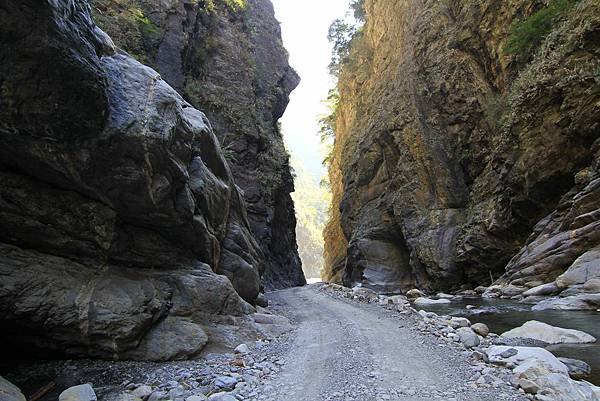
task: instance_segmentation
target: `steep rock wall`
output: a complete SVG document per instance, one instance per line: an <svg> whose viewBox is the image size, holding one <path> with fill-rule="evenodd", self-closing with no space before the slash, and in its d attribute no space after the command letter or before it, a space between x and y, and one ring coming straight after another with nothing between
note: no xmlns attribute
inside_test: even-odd
<svg viewBox="0 0 600 401"><path fill-rule="evenodd" d="M305 284L297 249L295 233L296 222L293 204L290 194L294 189L289 167L289 160L277 123L287 106L289 93L297 86L299 79L288 63L287 54L281 42L280 28L269 0L228 1L224 0L202 1L173 0L169 1L143 0L94 0L95 16L100 26L110 34L118 45L157 70L167 82L180 92L192 104L206 113L220 141L238 186L242 189L248 208L248 215L252 231L262 250L263 284L270 289Z"/></svg>
<svg viewBox="0 0 600 401"><path fill-rule="evenodd" d="M262 253L252 234L244 203L217 139L205 115L191 106L153 70L116 49L110 38L93 24L88 3L84 0L2 2L0 12L0 202L0 336L9 349L33 349L79 356L163 360L193 356L209 344L228 345L261 330L247 315L255 311L249 303L259 294ZM230 279L214 273L225 270Z"/></svg>
<svg viewBox="0 0 600 401"><path fill-rule="evenodd" d="M354 41L349 61L343 65L338 86L340 97L335 144L330 170L334 201L332 218L326 230L326 278L351 284L361 282L384 291L406 290L412 287L435 290L448 290L490 283L490 275L498 279L513 256L519 252L539 220L555 210L562 196L574 187L576 174L590 165L593 154L592 145L599 135L600 82L598 57L600 49L600 15L597 2L581 0L554 27L532 58L503 55L512 22L545 6L542 2L515 0L505 2L366 0L367 21L361 36Z"/></svg>

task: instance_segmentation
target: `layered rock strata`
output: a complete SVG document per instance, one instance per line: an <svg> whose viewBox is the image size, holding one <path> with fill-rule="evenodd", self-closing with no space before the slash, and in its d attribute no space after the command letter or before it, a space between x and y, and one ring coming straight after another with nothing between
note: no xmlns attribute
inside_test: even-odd
<svg viewBox="0 0 600 401"><path fill-rule="evenodd" d="M340 98L330 173L333 192L333 216L325 232L327 252L325 278L351 285L360 283L385 292L404 291L415 287L427 290L455 290L489 284L509 270L504 282L519 280L524 289L556 279L580 257L597 246L597 201L594 194L594 158L600 123L600 10L597 1L580 0L561 13L534 52L522 54L506 54L513 24L547 7L540 2L527 0L500 2L365 0L367 20L363 30L353 41L349 59L342 67L338 86Z"/></svg>

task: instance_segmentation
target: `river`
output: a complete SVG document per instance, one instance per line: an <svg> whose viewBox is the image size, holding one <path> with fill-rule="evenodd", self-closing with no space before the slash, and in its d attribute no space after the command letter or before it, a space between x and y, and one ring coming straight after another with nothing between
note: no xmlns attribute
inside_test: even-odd
<svg viewBox="0 0 600 401"><path fill-rule="evenodd" d="M467 317L474 323L478 322L485 323L489 327L491 332L499 334L520 326L530 320L535 320L559 327L584 331L596 337L599 341L593 344L555 345L546 348L557 356L579 359L588 363L592 369L592 374L586 379L596 385L600 385L600 313L592 311L531 311L531 306L508 300L475 298L475 299L468 298L458 301L454 301L449 304L441 304L418 308L444 315ZM473 305L479 308L496 308L497 312L479 315L474 315L465 306Z"/></svg>

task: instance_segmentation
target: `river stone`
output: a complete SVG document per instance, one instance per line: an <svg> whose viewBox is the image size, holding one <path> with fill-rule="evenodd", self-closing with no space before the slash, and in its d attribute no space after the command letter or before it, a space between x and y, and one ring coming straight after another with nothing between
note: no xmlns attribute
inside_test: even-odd
<svg viewBox="0 0 600 401"><path fill-rule="evenodd" d="M91 385L89 384L84 384L82 385L74 386L67 389L62 392L59 396L59 401L97 401L97 397Z"/></svg>
<svg viewBox="0 0 600 401"><path fill-rule="evenodd" d="M487 325L483 323L474 323L476 324L471 325L471 329L480 336L485 337L489 334L489 329Z"/></svg>
<svg viewBox="0 0 600 401"><path fill-rule="evenodd" d="M214 381L214 385L218 388L222 389L231 390L235 387L237 383L237 379L230 376L218 376Z"/></svg>
<svg viewBox="0 0 600 401"><path fill-rule="evenodd" d="M19 388L1 376L0 377L0 400L5 401L26 401L25 397L22 393Z"/></svg>
<svg viewBox="0 0 600 401"><path fill-rule="evenodd" d="M144 400L149 397L152 393L153 391L151 386L146 385L142 385L133 390L131 394L135 397L137 397Z"/></svg>
<svg viewBox="0 0 600 401"><path fill-rule="evenodd" d="M451 303L451 301L446 299L434 299L422 297L418 297L413 303L417 306L424 306L440 304L447 304Z"/></svg>
<svg viewBox="0 0 600 401"><path fill-rule="evenodd" d="M591 367L585 362L577 359L573 359L569 358L559 357L558 359L564 364L566 365L569 371L570 376L575 379L582 379L590 375L591 371Z"/></svg>
<svg viewBox="0 0 600 401"><path fill-rule="evenodd" d="M455 332L458 334L460 342L467 348L473 348L479 345L480 343L479 337L477 335L470 327L461 327Z"/></svg>
<svg viewBox="0 0 600 401"><path fill-rule="evenodd" d="M406 292L406 297L414 299L425 296L424 295L424 293L418 289L412 289Z"/></svg>
<svg viewBox="0 0 600 401"><path fill-rule="evenodd" d="M462 327L470 327L471 325L471 323L469 319L462 317L452 317L451 319L452 327L457 328Z"/></svg>
<svg viewBox="0 0 600 401"><path fill-rule="evenodd" d="M596 342L596 338L586 333L581 331L556 327L537 321L533 320L527 322L521 326L501 334L501 337L508 338L524 338L542 341L549 344L561 344L572 343L570 344L592 343Z"/></svg>
<svg viewBox="0 0 600 401"><path fill-rule="evenodd" d="M212 395L208 397L208 401L238 401L235 397L230 394L226 392L221 392Z"/></svg>

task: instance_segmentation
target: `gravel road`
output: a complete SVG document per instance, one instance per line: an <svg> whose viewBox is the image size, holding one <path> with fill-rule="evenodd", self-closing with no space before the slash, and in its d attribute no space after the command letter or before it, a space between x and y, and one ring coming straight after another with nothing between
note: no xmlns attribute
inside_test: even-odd
<svg viewBox="0 0 600 401"><path fill-rule="evenodd" d="M441 400L447 401L470 400L477 401L528 400L508 384L487 388L477 388L470 379L477 371L468 361L468 352L459 350L432 337L421 333L416 329L417 319L414 315L400 315L371 304L362 304L319 291L320 285L311 285L306 287L283 290L269 294L270 302L296 324L296 330L280 349L282 359L286 361L280 373L263 384L256 392L256 399L263 401L325 401L329 400L354 401L404 400L408 401Z"/></svg>

